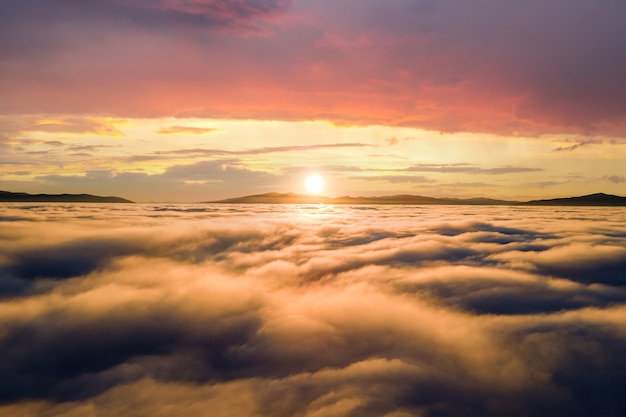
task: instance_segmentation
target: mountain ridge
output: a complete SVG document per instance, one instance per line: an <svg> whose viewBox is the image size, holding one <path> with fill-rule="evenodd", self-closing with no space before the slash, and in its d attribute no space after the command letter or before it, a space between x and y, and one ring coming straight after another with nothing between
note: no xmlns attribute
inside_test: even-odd
<svg viewBox="0 0 626 417"><path fill-rule="evenodd" d="M134 203L133 201L114 196L99 196L88 194L32 194L21 192L16 192L0 191L0 202L54 202L105 203Z"/></svg>
<svg viewBox="0 0 626 417"><path fill-rule="evenodd" d="M483 197L461 199L459 198L440 198L416 195L403 194L384 196L352 196L330 197L305 194L271 192L267 193L250 195L213 201L206 201L201 203L238 204L359 204L384 205L484 205L531 206L626 206L626 197L603 193L597 193L580 196L571 197L522 201L502 200ZM0 191L0 202L62 202L85 203L135 203L130 200L115 196L100 196L88 194L32 194L21 192Z"/></svg>
<svg viewBox="0 0 626 417"><path fill-rule="evenodd" d="M626 197L602 193L598 193L581 196L540 200L521 201L501 200L482 197L462 199L456 198L439 198L404 194L400 195L369 197L354 197L350 196L334 197L319 196L303 194L270 192L266 193L206 202L207 203L234 204L372 204L395 205L503 205L516 206L521 205L556 206L560 205L569 206L626 206Z"/></svg>
<svg viewBox="0 0 626 417"><path fill-rule="evenodd" d="M552 199L532 200L528 202L523 202L519 205L530 205L553 206L566 205L589 206L626 206L626 197L602 193L595 193L592 194L576 197L556 198Z"/></svg>

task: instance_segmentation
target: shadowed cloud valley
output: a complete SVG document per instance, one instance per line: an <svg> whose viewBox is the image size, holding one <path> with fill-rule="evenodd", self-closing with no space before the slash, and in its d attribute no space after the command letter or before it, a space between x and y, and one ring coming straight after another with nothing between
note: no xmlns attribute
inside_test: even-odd
<svg viewBox="0 0 626 417"><path fill-rule="evenodd" d="M203 204L72 204L2 203L0 209L0 411L2 415L41 416L95 415L102 416L192 416L208 412L217 416L602 416L619 416L626 411L622 391L626 366L622 348L626 342L626 225L623 208L564 207L390 206Z"/></svg>

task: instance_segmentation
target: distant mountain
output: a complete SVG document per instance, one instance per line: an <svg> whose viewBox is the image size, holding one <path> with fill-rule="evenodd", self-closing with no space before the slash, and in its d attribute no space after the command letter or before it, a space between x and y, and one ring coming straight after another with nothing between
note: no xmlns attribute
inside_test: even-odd
<svg viewBox="0 0 626 417"><path fill-rule="evenodd" d="M597 193L588 195L576 197L541 200L536 200L520 203L522 205L556 206L626 206L626 197L624 197L602 193Z"/></svg>
<svg viewBox="0 0 626 417"><path fill-rule="evenodd" d="M4 191L0 191L0 202L69 202L92 203L134 203L131 201L123 198L111 196L104 197L85 194L39 194L17 193Z"/></svg>
<svg viewBox="0 0 626 417"><path fill-rule="evenodd" d="M626 197L611 195L600 193L577 197L542 200L536 200L524 202L482 198L458 199L452 198L438 198L410 195L400 195L373 197L356 197L346 196L334 198L322 196L305 195L290 193L272 193L253 195L210 202L214 203L251 204L363 204L386 205L526 205L549 206L626 206Z"/></svg>
<svg viewBox="0 0 626 417"><path fill-rule="evenodd" d="M506 205L515 204L519 202L483 198L463 199L438 198L410 195L399 195L375 197L356 197L346 196L334 198L322 196L305 195L290 193L279 193L274 192L270 193L253 195L216 201L211 202L215 203L252 204L351 204L406 205Z"/></svg>

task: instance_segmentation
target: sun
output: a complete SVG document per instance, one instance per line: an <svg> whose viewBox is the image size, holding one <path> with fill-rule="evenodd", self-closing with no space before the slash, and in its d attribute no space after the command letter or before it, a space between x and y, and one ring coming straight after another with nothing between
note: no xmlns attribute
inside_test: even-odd
<svg viewBox="0 0 626 417"><path fill-rule="evenodd" d="M311 175L309 175L306 179L306 188L309 194L319 194L322 190L324 186L324 182L323 178L319 175L315 174Z"/></svg>

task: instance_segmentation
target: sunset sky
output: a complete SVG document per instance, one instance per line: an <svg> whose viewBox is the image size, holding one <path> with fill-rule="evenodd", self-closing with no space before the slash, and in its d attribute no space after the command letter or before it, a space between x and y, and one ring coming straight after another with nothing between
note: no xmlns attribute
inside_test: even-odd
<svg viewBox="0 0 626 417"><path fill-rule="evenodd" d="M8 191L116 195L138 201L204 201L273 191L305 193L305 178L313 172L325 177L325 195L384 195L404 193L432 196L526 199L580 195L598 192L626 195L626 2L617 0L117 0L24 0L0 2L0 189Z"/></svg>

